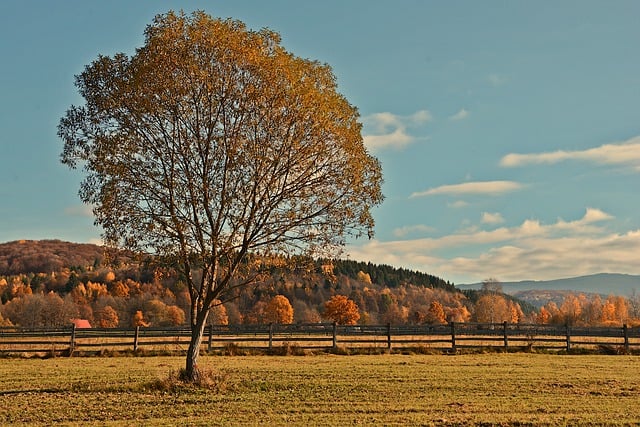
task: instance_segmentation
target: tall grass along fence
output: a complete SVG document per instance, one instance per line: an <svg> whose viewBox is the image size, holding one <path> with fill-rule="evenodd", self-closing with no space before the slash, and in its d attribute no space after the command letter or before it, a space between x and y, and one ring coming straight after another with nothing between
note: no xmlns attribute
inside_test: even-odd
<svg viewBox="0 0 640 427"><path fill-rule="evenodd" d="M454 352L465 349L503 349L509 351L524 351L538 349L553 351L586 351L593 350L626 354L640 351L640 327L582 327L505 323L452 323L440 325L340 325L329 323L305 324L212 325L205 331L202 348L208 352L236 350L277 352L283 349L330 351L354 351L372 349L383 351L419 349L423 351L437 351ZM0 327L0 354L25 354L66 355L108 352L145 351L186 352L191 336L190 328L142 328L122 329L78 328L72 326L63 328L34 328Z"/></svg>

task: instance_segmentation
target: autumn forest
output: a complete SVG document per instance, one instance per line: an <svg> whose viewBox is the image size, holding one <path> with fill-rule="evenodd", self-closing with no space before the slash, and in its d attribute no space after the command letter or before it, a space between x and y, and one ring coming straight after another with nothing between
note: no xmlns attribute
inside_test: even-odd
<svg viewBox="0 0 640 427"><path fill-rule="evenodd" d="M589 294L568 294L560 305L550 301L540 308L502 293L498 282L487 281L482 290L461 292L445 280L423 273L381 265L341 260L310 260L304 269L292 269L273 265L256 285L241 288L225 300L216 302L209 315L209 324L274 323L309 323L333 321L343 324L415 324L477 321L482 322L513 322L588 325L634 325L640 323L640 309L638 297ZM70 325L73 319L86 319L94 327L110 328L140 326L176 326L188 323L189 293L181 278L167 269L155 268L151 259L140 259L127 252L107 250L100 246L50 240L46 241L17 241L0 245L0 326L49 327Z"/></svg>

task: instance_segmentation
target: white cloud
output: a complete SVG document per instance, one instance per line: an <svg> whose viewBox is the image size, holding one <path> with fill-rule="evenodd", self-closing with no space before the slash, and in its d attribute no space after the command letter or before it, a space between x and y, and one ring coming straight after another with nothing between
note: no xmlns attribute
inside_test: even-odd
<svg viewBox="0 0 640 427"><path fill-rule="evenodd" d="M413 225L411 226L406 226L399 228L394 229L393 234L397 237L404 237L408 235L414 234L418 234L432 232L435 230L433 228L425 225Z"/></svg>
<svg viewBox="0 0 640 427"><path fill-rule="evenodd" d="M390 133L381 135L367 135L363 136L364 143L366 147L374 151L380 149L389 147L396 148L402 148L410 144L414 141L414 138L407 134L404 129L399 128Z"/></svg>
<svg viewBox="0 0 640 427"><path fill-rule="evenodd" d="M511 181L481 181L479 182L470 182L459 184L445 185L418 192L414 192L409 196L412 198L443 194L448 195L474 194L495 195L499 195L521 189L523 185L517 182Z"/></svg>
<svg viewBox="0 0 640 427"><path fill-rule="evenodd" d="M630 167L640 172L640 135L621 143L607 144L585 150L581 150L569 151L561 150L549 152L526 154L511 153L504 156L500 161L500 165L504 167L517 167L529 164L553 164L565 161L584 161L599 164L618 165Z"/></svg>
<svg viewBox="0 0 640 427"><path fill-rule="evenodd" d="M614 217L601 210L593 208L587 208L585 215L581 221L586 224L587 223L599 222L605 220L613 219Z"/></svg>
<svg viewBox="0 0 640 427"><path fill-rule="evenodd" d="M373 114L362 118L365 129L371 129L371 133L367 133L363 137L364 142L367 147L372 150L377 150L385 148L393 148L400 149L416 141L417 138L409 134L407 130L408 128L422 125L432 120L432 116L428 110L420 110L408 116L403 116L397 115L387 112Z"/></svg>
<svg viewBox="0 0 640 427"><path fill-rule="evenodd" d="M500 213L495 213L483 212L482 215L481 222L485 224L499 224L504 222L504 219Z"/></svg>
<svg viewBox="0 0 640 427"><path fill-rule="evenodd" d="M433 118L430 112L426 110L420 110L413 114L414 115L409 116L409 118L413 123L417 124L421 124L426 123L433 120Z"/></svg>
<svg viewBox="0 0 640 427"><path fill-rule="evenodd" d="M525 279L544 280L578 276L606 272L619 272L631 274L640 274L640 269L637 262L637 254L640 249L640 229L622 234L613 233L600 236L578 236L523 239L514 245L503 245L495 247L474 257L461 257L450 259L441 259L437 268L460 276L467 277L472 281L477 281L485 277L498 277L502 280L521 280Z"/></svg>
<svg viewBox="0 0 640 427"><path fill-rule="evenodd" d="M77 205L73 206L66 207L64 211L65 215L70 216L93 217L93 210L92 212L93 207L90 205Z"/></svg>
<svg viewBox="0 0 640 427"><path fill-rule="evenodd" d="M633 274L640 274L640 265L637 261L637 255L640 251L640 229L621 233L609 232L600 224L614 217L598 209L588 208L583 217L570 221L558 220L554 223L544 224L535 219L529 219L514 227L502 227L488 231L469 226L465 231L439 237L413 239L383 242L377 240L361 246L351 246L348 251L354 259L405 266L439 276L459 283L479 281L487 277L496 277L501 280L552 279L605 272L617 272Z"/></svg>
<svg viewBox="0 0 640 427"><path fill-rule="evenodd" d="M372 114L363 118L363 123L373 128L374 132L382 133L386 132L391 127L397 127L401 126L401 122L400 117L391 113L387 112L378 113Z"/></svg>
<svg viewBox="0 0 640 427"><path fill-rule="evenodd" d="M469 111L463 108L462 109L453 115L448 118L453 121L458 121L466 119L469 115Z"/></svg>

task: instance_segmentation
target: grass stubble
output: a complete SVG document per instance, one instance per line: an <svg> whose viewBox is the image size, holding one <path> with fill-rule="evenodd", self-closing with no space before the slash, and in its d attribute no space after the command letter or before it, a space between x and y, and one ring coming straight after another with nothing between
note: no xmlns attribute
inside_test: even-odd
<svg viewBox="0 0 640 427"><path fill-rule="evenodd" d="M201 356L201 364L214 373L208 387L183 387L170 379L183 364L183 357L111 357L32 359L0 359L0 425L343 425L350 424L373 425L634 425L640 422L640 359L636 356L620 356L488 353L460 355L363 355L341 356L328 354L304 356Z"/></svg>

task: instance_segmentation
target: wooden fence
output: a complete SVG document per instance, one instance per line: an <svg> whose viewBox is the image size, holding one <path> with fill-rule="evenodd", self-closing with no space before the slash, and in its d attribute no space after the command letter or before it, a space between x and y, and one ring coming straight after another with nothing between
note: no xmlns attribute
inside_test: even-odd
<svg viewBox="0 0 640 427"><path fill-rule="evenodd" d="M328 323L306 324L224 325L208 326L203 339L202 349L210 352L232 348L250 350L270 351L293 346L299 349L329 351L373 348L387 351L409 349L455 352L461 349L484 348L499 348L512 351L538 349L563 351L590 350L603 350L616 353L628 353L640 350L640 327L580 327L528 324L512 324L506 323L453 323L441 325L339 325ZM103 351L134 351L147 350L185 352L189 344L191 333L189 328L82 329L72 326L64 328L34 328L0 327L0 354L31 354L72 355L76 353L99 353Z"/></svg>

